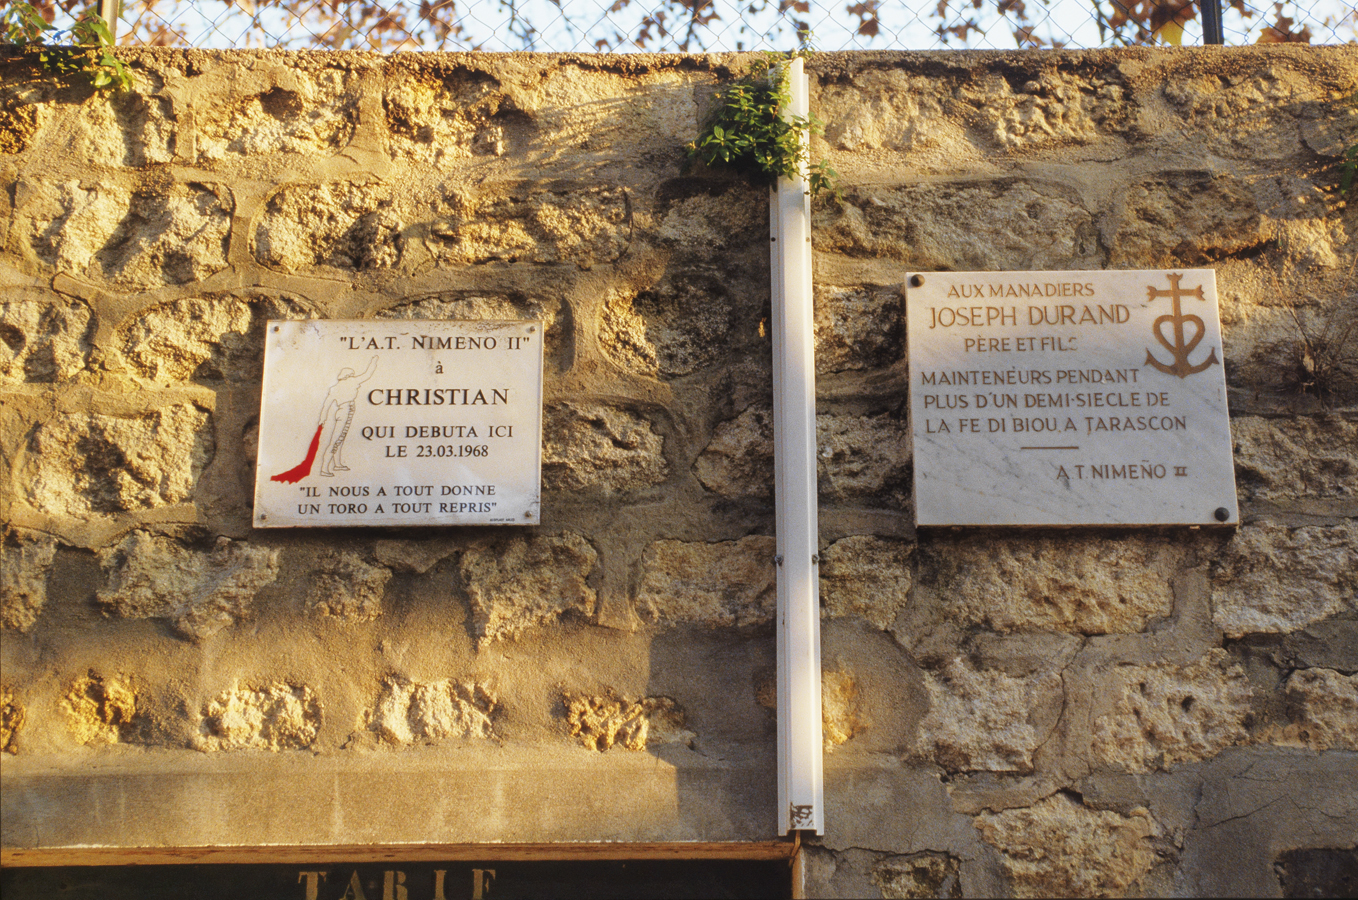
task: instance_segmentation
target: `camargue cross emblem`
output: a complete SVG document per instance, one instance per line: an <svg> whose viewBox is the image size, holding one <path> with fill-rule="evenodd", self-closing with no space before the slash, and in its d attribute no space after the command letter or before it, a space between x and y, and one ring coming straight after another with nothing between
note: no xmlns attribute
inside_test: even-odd
<svg viewBox="0 0 1358 900"><path fill-rule="evenodd" d="M1146 362L1161 371L1184 379L1189 375L1204 371L1212 365L1219 364L1215 348L1211 349L1208 357L1202 363L1193 365L1188 357L1203 339L1206 331L1203 319L1199 316L1182 313L1181 300L1185 297L1194 297L1205 302L1202 285L1190 290L1180 288L1181 274L1173 273L1167 276L1172 286L1167 290L1148 286L1148 299L1153 301L1159 298L1171 297L1173 306L1173 313L1156 317L1153 323L1153 333L1158 342L1173 354L1173 364L1160 363L1148 347ZM1191 324L1195 330L1191 339L1185 340L1185 323ZM1167 323L1173 330L1173 343L1165 337L1164 327Z"/></svg>

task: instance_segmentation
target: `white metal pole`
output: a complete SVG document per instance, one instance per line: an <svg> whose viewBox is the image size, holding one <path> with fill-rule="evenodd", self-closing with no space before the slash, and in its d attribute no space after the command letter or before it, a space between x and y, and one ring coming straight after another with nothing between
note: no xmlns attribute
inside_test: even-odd
<svg viewBox="0 0 1358 900"><path fill-rule="evenodd" d="M821 676L819 626L815 397L810 204L804 157L797 178L780 178L771 193L770 214L774 356L774 416L777 582L779 834L806 829L822 835L824 831L822 756ZM796 58L785 68L791 100L782 115L806 117L809 111L809 86L802 59ZM803 133L803 147L809 151L809 136Z"/></svg>
<svg viewBox="0 0 1358 900"><path fill-rule="evenodd" d="M105 21L112 38L112 43L116 44L117 40L118 21L120 10L121 0L99 0L99 14Z"/></svg>

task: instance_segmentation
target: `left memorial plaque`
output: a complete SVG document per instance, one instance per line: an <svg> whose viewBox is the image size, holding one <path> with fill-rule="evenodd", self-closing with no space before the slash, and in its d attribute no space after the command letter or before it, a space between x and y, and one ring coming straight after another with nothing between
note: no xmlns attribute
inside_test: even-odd
<svg viewBox="0 0 1358 900"><path fill-rule="evenodd" d="M543 324L531 321L309 320L269 322L267 329L254 509L255 527L307 527L538 524L540 513L541 423L543 356Z"/></svg>

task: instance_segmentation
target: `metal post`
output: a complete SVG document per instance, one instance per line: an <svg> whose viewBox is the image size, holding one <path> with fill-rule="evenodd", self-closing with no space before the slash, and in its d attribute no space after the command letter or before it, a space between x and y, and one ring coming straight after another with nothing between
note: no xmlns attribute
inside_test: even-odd
<svg viewBox="0 0 1358 900"><path fill-rule="evenodd" d="M773 295L775 491L777 556L778 774L779 834L801 829L823 833L822 722L819 624L815 396L810 209L804 158L797 178L780 178L770 197L771 271ZM807 117L809 109L809 86L802 59L796 58L786 68L791 103L782 115ZM803 146L809 149L809 136L803 133Z"/></svg>
<svg viewBox="0 0 1358 900"><path fill-rule="evenodd" d="M1198 0L1202 15L1203 36L1204 44L1209 45L1225 45L1221 14L1220 0Z"/></svg>
<svg viewBox="0 0 1358 900"><path fill-rule="evenodd" d="M111 43L117 44L118 17L120 10L121 0L98 0L98 15L104 19L112 39Z"/></svg>

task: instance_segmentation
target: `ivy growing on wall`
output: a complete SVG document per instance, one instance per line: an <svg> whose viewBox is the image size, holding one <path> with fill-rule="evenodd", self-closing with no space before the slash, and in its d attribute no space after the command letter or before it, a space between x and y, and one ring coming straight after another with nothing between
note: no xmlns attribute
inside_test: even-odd
<svg viewBox="0 0 1358 900"><path fill-rule="evenodd" d="M0 40L24 55L32 57L45 72L62 80L83 80L97 90L127 90L133 85L130 69L112 53L113 38L106 21L91 6L69 30L57 29L43 18L42 14L28 2L13 2L0 15Z"/></svg>
<svg viewBox="0 0 1358 900"><path fill-rule="evenodd" d="M1349 128L1343 142L1344 146L1341 156L1340 182L1341 194L1348 195L1353 189L1358 178L1358 123ZM1340 101L1351 122L1358 118L1358 90Z"/></svg>
<svg viewBox="0 0 1358 900"><path fill-rule="evenodd" d="M764 184L774 184L779 177L795 178L802 162L809 158L808 133L821 133L824 125L813 116L784 118L780 111L791 101L784 56L769 53L752 70L749 75L720 92L717 105L700 134L687 148L690 158L709 166L724 166ZM813 196L825 192L834 192L837 174L824 159L808 166L808 185Z"/></svg>

